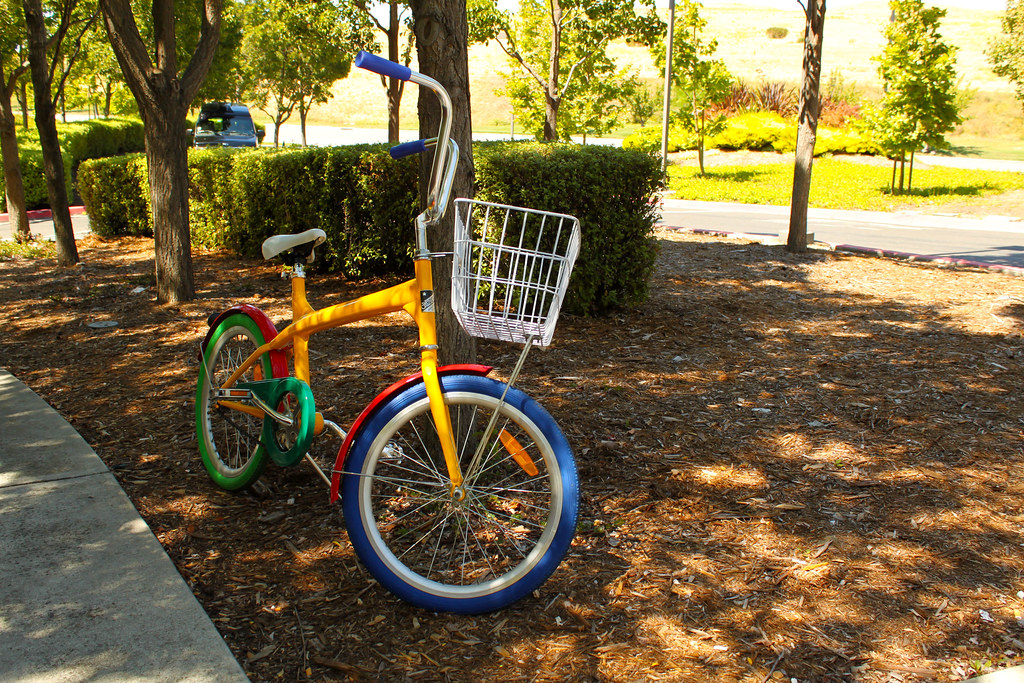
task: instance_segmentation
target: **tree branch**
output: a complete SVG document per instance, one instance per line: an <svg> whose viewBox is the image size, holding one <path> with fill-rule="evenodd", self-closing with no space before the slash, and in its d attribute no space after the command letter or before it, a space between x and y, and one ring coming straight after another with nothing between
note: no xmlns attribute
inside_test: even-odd
<svg viewBox="0 0 1024 683"><path fill-rule="evenodd" d="M204 10L199 42L181 78L182 96L187 105L194 98L207 74L211 65L220 40L223 0L204 0Z"/></svg>
<svg viewBox="0 0 1024 683"><path fill-rule="evenodd" d="M503 28L503 32L509 42L508 46L503 43L500 37L496 36L494 39L502 50L510 57L516 60L527 73L535 79L542 88L546 88L546 83L525 60L515 46L514 38Z"/></svg>
<svg viewBox="0 0 1024 683"><path fill-rule="evenodd" d="M566 93L573 79L574 73L578 66L595 54L606 41L604 38L598 46L588 52L576 62L571 67L564 84L559 94L560 99Z"/></svg>
<svg viewBox="0 0 1024 683"><path fill-rule="evenodd" d="M83 40L86 33L90 31L98 17L99 9L82 21L81 30L77 33L74 43L74 49L67 61L63 66L61 77L57 86L51 93L53 106L55 107L63 93L68 78L72 68L81 52Z"/></svg>
<svg viewBox="0 0 1024 683"><path fill-rule="evenodd" d="M155 70L137 26L128 0L100 0L100 6L103 14L105 27L115 55L129 86L140 102L150 99L153 85L149 82L150 76Z"/></svg>

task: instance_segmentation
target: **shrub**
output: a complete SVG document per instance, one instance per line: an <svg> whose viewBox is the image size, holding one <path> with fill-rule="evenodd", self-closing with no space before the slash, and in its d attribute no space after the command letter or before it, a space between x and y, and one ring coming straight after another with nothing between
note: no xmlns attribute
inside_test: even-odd
<svg viewBox="0 0 1024 683"><path fill-rule="evenodd" d="M87 121L58 125L58 137L61 147L69 202L72 201L79 164L84 160L119 155L144 150L144 131L141 121L137 119L93 119ZM25 189L26 207L31 210L50 206L43 167L42 155L37 132L34 128L27 131L18 131L22 179ZM0 192L4 191L4 178L0 173Z"/></svg>
<svg viewBox="0 0 1024 683"><path fill-rule="evenodd" d="M142 153L105 159L90 160L80 164L77 182L78 190L90 219L90 229L102 238L120 235L153 235L150 218L148 177L145 157Z"/></svg>
<svg viewBox="0 0 1024 683"><path fill-rule="evenodd" d="M567 311L583 314L599 314L615 308L638 303L645 299L657 252L652 230L658 214L655 195L662 187L659 157L635 150L595 146L556 145L533 143L504 143L477 147L475 156L478 199L569 214L579 217L583 236L580 255L571 280L565 306Z"/></svg>
<svg viewBox="0 0 1024 683"><path fill-rule="evenodd" d="M19 147L19 155L26 206L28 210L44 208L49 206L49 196L45 176L42 150L37 147ZM64 158L65 178L69 200L72 192L70 159ZM5 184L3 174L0 174L0 191L5 191Z"/></svg>
<svg viewBox="0 0 1024 683"><path fill-rule="evenodd" d="M623 140L623 148L638 150L643 152L660 154L662 141L662 126L641 128ZM667 149L670 153L696 148L696 140L692 134L680 128L670 126Z"/></svg>
<svg viewBox="0 0 1024 683"><path fill-rule="evenodd" d="M717 147L722 149L735 150L743 149L752 150L763 150L774 149L775 144L787 129L795 129L795 124L788 122L781 116L775 113L757 112L751 112L736 116L730 119L725 130L709 140L709 147Z"/></svg>
<svg viewBox="0 0 1024 683"><path fill-rule="evenodd" d="M755 107L755 99L753 93L750 89L744 82L738 80L731 85L729 94L714 106L716 111L730 116L747 111Z"/></svg>
<svg viewBox="0 0 1024 683"><path fill-rule="evenodd" d="M762 81L752 92L754 102L752 108L765 112L773 112L785 117L795 115L797 107L797 92L792 86L776 81Z"/></svg>
<svg viewBox="0 0 1024 683"><path fill-rule="evenodd" d="M418 158L393 161L382 146L347 147L274 150L190 150L189 159L191 233L194 246L226 247L245 255L257 257L263 240L270 235L321 228L329 235L316 264L318 269L358 276L410 272L414 219L418 211ZM593 146L499 143L476 146L477 195L480 199L575 215L582 223L583 243L565 305L567 311L593 315L644 300L656 253L652 232L658 211L652 197L661 187L660 159L636 150ZM150 226L144 156L88 161L82 165L78 182L95 231L102 235L139 234Z"/></svg>
<svg viewBox="0 0 1024 683"><path fill-rule="evenodd" d="M767 38L775 40L787 38L789 31L787 28L779 27L769 27L766 31Z"/></svg>

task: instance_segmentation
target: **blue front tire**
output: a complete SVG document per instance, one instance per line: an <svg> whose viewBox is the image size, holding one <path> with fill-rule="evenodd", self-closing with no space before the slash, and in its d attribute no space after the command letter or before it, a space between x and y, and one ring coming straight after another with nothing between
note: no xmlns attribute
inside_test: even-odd
<svg viewBox="0 0 1024 683"><path fill-rule="evenodd" d="M579 488L577 472L569 444L550 415L532 399L514 388L508 391L495 426L481 451L475 467L470 466L489 420L498 407L505 384L476 375L453 375L440 378L449 408L464 477L464 498L453 497L423 383L412 386L385 403L355 436L342 480L343 508L350 539L361 560L380 583L406 601L432 611L479 613L502 609L538 588L561 562L573 539L578 509Z"/></svg>

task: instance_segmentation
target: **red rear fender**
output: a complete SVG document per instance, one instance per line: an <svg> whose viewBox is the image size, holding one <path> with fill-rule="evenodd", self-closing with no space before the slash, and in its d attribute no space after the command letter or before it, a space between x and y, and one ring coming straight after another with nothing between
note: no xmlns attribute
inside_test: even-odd
<svg viewBox="0 0 1024 683"><path fill-rule="evenodd" d="M210 317L208 331L201 345L200 353L204 355L213 333L217 327L224 319L233 314L240 313L247 315L256 323L266 342L268 342L277 336L278 332L277 328L266 314L254 306L247 304L239 304ZM289 373L286 353L278 350L269 352L272 367L273 377L287 377Z"/></svg>
<svg viewBox="0 0 1024 683"><path fill-rule="evenodd" d="M356 419L348 433L339 451L332 473L332 482L330 494L330 502L334 503L339 497L340 479L344 463L353 439L359 432L365 422L383 405L394 396L412 386L422 382L422 373L415 373L395 383L379 394L363 411ZM438 375L442 377L449 375L466 374L482 376L488 375L493 368L489 366L470 364L459 364L438 367Z"/></svg>

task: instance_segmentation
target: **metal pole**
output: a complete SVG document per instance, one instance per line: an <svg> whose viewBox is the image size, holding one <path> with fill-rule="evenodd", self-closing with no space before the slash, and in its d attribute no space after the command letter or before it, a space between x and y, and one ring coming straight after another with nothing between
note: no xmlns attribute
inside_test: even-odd
<svg viewBox="0 0 1024 683"><path fill-rule="evenodd" d="M669 0L669 11L666 48L666 58L663 113L662 142L661 150L662 164L661 169L664 176L667 167L668 139L671 96L672 62L673 50L674 30L675 0Z"/></svg>

